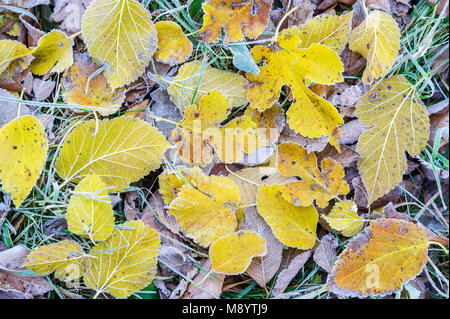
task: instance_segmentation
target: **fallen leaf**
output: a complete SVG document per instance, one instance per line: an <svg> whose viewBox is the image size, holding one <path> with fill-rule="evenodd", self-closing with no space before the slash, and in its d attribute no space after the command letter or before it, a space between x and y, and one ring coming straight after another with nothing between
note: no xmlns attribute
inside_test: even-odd
<svg viewBox="0 0 450 319"><path fill-rule="evenodd" d="M112 234L114 227L114 213L112 207L111 201L108 195L108 188L98 175L86 175L76 187L68 205L66 218L68 223L68 228L71 232L88 238L94 242L106 240Z"/></svg>
<svg viewBox="0 0 450 319"><path fill-rule="evenodd" d="M50 14L50 19L60 24L58 28L65 31L69 34L75 34L81 30L81 19L87 8L91 4L92 0L55 0L55 6L51 15Z"/></svg>
<svg viewBox="0 0 450 319"><path fill-rule="evenodd" d="M342 131L339 141L342 144L351 145L357 142L362 133L368 128L357 119L346 122L341 128L341 132Z"/></svg>
<svg viewBox="0 0 450 319"><path fill-rule="evenodd" d="M222 292L222 288L225 277L225 275L211 271L211 261L212 260L208 259L202 264L201 269L198 273L193 279L194 284L192 283L189 285L186 294L182 297L185 299L206 299L219 298ZM204 278L205 276L209 276L205 279ZM200 285L196 285L200 283Z"/></svg>
<svg viewBox="0 0 450 319"><path fill-rule="evenodd" d="M196 167L190 168L183 168L176 170L178 171L170 172L167 170L164 171L158 176L159 180L159 190L166 205L170 205L174 198L176 198L181 189L181 187L187 183L190 184L192 180L202 179L206 177L204 173L200 169ZM193 183L196 184L196 182Z"/></svg>
<svg viewBox="0 0 450 319"><path fill-rule="evenodd" d="M94 256L91 267L84 277L84 281L87 287L96 290L97 294L104 293L108 293L117 298L125 298L138 291L148 286L152 281L155 275L156 271L157 258L160 246L160 238L158 232L144 225L142 221L129 221L120 225L122 229L115 228L113 234L107 240L96 245L90 250L89 255Z"/></svg>
<svg viewBox="0 0 450 319"><path fill-rule="evenodd" d="M358 153L351 148L344 145L340 145L341 151L342 152L338 152L335 148L330 145L328 145L324 150L317 154L318 161L321 162L324 158L329 158L341 165L344 169L351 166L361 157Z"/></svg>
<svg viewBox="0 0 450 319"><path fill-rule="evenodd" d="M268 22L269 15L272 5L272 0L240 0L236 1L228 0L207 0L201 4L204 12L203 21L203 25L201 29L199 38L204 42L214 43L221 40L222 30L224 34L224 43L240 41L246 37L255 38L263 32Z"/></svg>
<svg viewBox="0 0 450 319"><path fill-rule="evenodd" d="M364 95L358 103L356 113L361 123L370 128L362 133L358 142L358 153L362 156L358 161L358 168L368 194L368 206L377 199L387 193L402 181L403 174L407 166L405 150L412 156L418 155L426 145L430 130L429 118L425 107L416 92L414 87L401 75L394 75L393 77L383 80L375 87Z"/></svg>
<svg viewBox="0 0 450 319"><path fill-rule="evenodd" d="M328 140L329 140L328 136L322 136L318 138L311 138L305 137L297 133L293 130L287 125L286 125L280 135L279 140L280 144L284 143L291 142L295 143L305 148L308 153L315 152L320 152L324 150L328 144Z"/></svg>
<svg viewBox="0 0 450 319"><path fill-rule="evenodd" d="M316 263L325 270L329 273L331 273L334 263L337 258L336 256L336 252L338 245L338 239L332 233L328 233L328 234L322 237L316 249L315 247L313 258Z"/></svg>
<svg viewBox="0 0 450 319"><path fill-rule="evenodd" d="M180 122L183 118L183 117L176 105L171 101L166 89L159 88L150 94L153 102L151 106L151 114L163 119L167 119L174 122ZM167 139L171 132L176 126L173 124L163 120L155 120L155 125L163 134Z"/></svg>
<svg viewBox="0 0 450 319"><path fill-rule="evenodd" d="M215 240L211 245L209 249L209 254L212 264L212 269L216 272L230 275L234 275L242 273L247 269L250 264L253 257L260 256L264 256L266 253L266 240L255 232L250 230L240 230L240 231L228 234Z"/></svg>
<svg viewBox="0 0 450 319"><path fill-rule="evenodd" d="M338 202L334 205L331 211L328 215L323 215L323 217L332 229L339 231L343 235L347 237L351 237L355 235L361 231L364 225L364 220L358 215L357 210L357 205L350 200L345 200L347 201Z"/></svg>
<svg viewBox="0 0 450 319"><path fill-rule="evenodd" d="M193 47L192 43L183 32L181 28L177 23L170 21L162 21L156 23L155 26L158 36L158 48L155 54L155 58L159 61L171 65L171 66L185 62L191 55Z"/></svg>
<svg viewBox="0 0 450 319"><path fill-rule="evenodd" d="M16 76L28 67L33 59L33 56L31 55L32 51L28 49L25 45L17 41L7 40L0 40L0 54L2 58L0 61L0 79L5 80L9 80Z"/></svg>
<svg viewBox="0 0 450 319"><path fill-rule="evenodd" d="M29 9L39 5L46 5L50 4L50 0L2 0L2 4L14 6L26 9Z"/></svg>
<svg viewBox="0 0 450 319"><path fill-rule="evenodd" d="M318 221L318 214L314 206L303 207L294 205L283 198L281 185L273 185L269 186L263 185L258 186L257 205L258 212L264 219L271 228L275 236L285 245L301 249L308 249L314 247L316 239L316 229Z"/></svg>
<svg viewBox="0 0 450 319"><path fill-rule="evenodd" d="M352 30L350 37L349 44L350 50L357 52L363 56L367 62L366 68L362 77L362 83L371 84L376 80L387 74L393 65L400 49L400 30L396 21L388 14L382 11L373 10L359 26Z"/></svg>
<svg viewBox="0 0 450 319"><path fill-rule="evenodd" d="M347 297L384 296L401 290L404 283L414 278L421 272L427 261L428 241L423 226L404 221L392 219L379 219L372 222L366 230L351 240L336 262L329 280L330 291L342 296Z"/></svg>
<svg viewBox="0 0 450 319"><path fill-rule="evenodd" d="M3 101L3 99L1 103L0 114L0 128L9 123L13 121L17 116L22 116L29 115L32 113L26 105L21 105L20 110L20 114L18 114L19 110L19 103L13 102ZM0 88L0 97L11 99L17 99L17 97L10 93L6 90Z"/></svg>
<svg viewBox="0 0 450 319"><path fill-rule="evenodd" d="M81 30L90 55L94 60L102 63L105 67L104 72L110 86L114 90L125 85L129 84L141 76L156 50L157 46L157 33L154 25L152 21L150 12L145 8L136 0L94 0L87 9L81 20Z"/></svg>
<svg viewBox="0 0 450 319"><path fill-rule="evenodd" d="M48 98L51 94L52 93L54 88L55 88L56 82L54 81L48 80L44 80L37 78L36 77L33 81L33 92L35 96L35 100L39 102L44 100Z"/></svg>
<svg viewBox="0 0 450 319"><path fill-rule="evenodd" d="M160 250L158 259L161 267L163 266L170 270L173 274L181 274L185 276L191 271L195 268L194 266L179 249L173 246L162 245Z"/></svg>
<svg viewBox="0 0 450 319"><path fill-rule="evenodd" d="M123 116L110 120L106 119L98 122L94 120L85 121L78 125L66 138L55 163L58 174L67 181L77 182L89 174L95 174L102 178L106 185L111 187L110 192L126 189L131 182L137 181L159 167L162 161L163 154L170 145L162 134L148 123L130 116ZM120 139L120 143L114 142Z"/></svg>
<svg viewBox="0 0 450 319"><path fill-rule="evenodd" d="M41 123L36 117L30 115L26 115L14 119L0 129L0 149L3 149L0 153L0 179L3 190L10 194L16 207L19 208L22 203L31 191L42 171L47 157L48 145L44 129Z"/></svg>

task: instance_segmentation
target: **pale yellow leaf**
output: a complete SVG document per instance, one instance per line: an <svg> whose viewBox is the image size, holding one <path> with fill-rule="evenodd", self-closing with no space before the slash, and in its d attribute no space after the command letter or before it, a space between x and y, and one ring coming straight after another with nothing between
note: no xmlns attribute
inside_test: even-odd
<svg viewBox="0 0 450 319"><path fill-rule="evenodd" d="M332 228L340 232L347 237L351 237L355 235L360 232L364 225L364 221L357 213L357 207L355 203L350 200L345 200L347 201L338 202L334 205L331 211L328 215L324 215L323 217Z"/></svg>
<svg viewBox="0 0 450 319"><path fill-rule="evenodd" d="M25 69L27 68L33 59L32 50L28 49L25 45L17 41L7 40L0 40L0 79L9 80L16 76Z"/></svg>

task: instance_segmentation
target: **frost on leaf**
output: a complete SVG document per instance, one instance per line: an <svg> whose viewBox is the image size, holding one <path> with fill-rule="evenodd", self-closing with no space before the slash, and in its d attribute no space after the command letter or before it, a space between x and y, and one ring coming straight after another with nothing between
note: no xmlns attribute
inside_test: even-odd
<svg viewBox="0 0 450 319"><path fill-rule="evenodd" d="M87 257L82 248L78 243L72 240L64 240L55 243L38 247L29 253L23 266L40 275L48 275L55 272L55 277L65 281L69 281L77 279L83 276L89 266L90 258Z"/></svg>
<svg viewBox="0 0 450 319"><path fill-rule="evenodd" d="M307 86L306 80L329 85L343 81L342 73L344 69L339 57L334 51L324 45L314 44L305 49L299 48L301 41L299 28L291 27L280 32L277 41L268 47L256 46L250 51L256 63L262 62L259 75L255 75L248 73L246 75L250 83L248 97L251 107L261 112L270 107L278 101L282 87L288 85L290 88L293 99L287 114L287 122L294 131L306 137L317 138L323 135L329 136L329 143L339 150L338 137L338 127L344 123L336 108L329 102L313 93Z"/></svg>
<svg viewBox="0 0 450 319"><path fill-rule="evenodd" d="M356 107L355 115L360 119L358 120L370 129L363 132L358 141L358 151L361 157L358 161L358 168L368 195L368 205L391 190L402 181L403 175L407 167L406 151L413 157L419 154L426 145L430 132L429 116L425 106L417 94L414 87L402 75L396 75L382 81L374 88L362 96Z"/></svg>
<svg viewBox="0 0 450 319"><path fill-rule="evenodd" d="M98 65L94 63L87 53L75 54L73 65L66 71L62 80L64 91L65 102L70 105L79 105L86 106L82 109L89 109L96 111L105 116L112 114L119 110L125 99L125 94L121 90L113 92L102 72L89 80L90 77L99 69Z"/></svg>
<svg viewBox="0 0 450 319"><path fill-rule="evenodd" d="M317 159L314 153L307 153L306 149L295 143L289 142L278 145L277 167L282 174L286 176L296 176L301 178L301 181L290 182L282 185L283 197L296 205L307 206L311 205L314 200L319 207L323 207L327 206L329 201L339 195L346 195L349 191L349 187L347 183L344 179L345 173L341 165L329 158L322 159L320 171L317 163Z"/></svg>
<svg viewBox="0 0 450 319"><path fill-rule="evenodd" d="M428 243L424 226L405 221L393 219L379 219L372 222L366 230L351 240L336 262L329 280L330 291L348 297L384 296L401 290L404 283L414 278L421 272L427 261Z"/></svg>
<svg viewBox="0 0 450 319"><path fill-rule="evenodd" d="M243 273L247 269L251 262L253 257L258 256L264 256L266 253L266 240L255 232L250 230L241 230L216 239L209 248L209 254L212 264L212 270L221 273L231 275L235 275Z"/></svg>
<svg viewBox="0 0 450 319"><path fill-rule="evenodd" d="M174 172L170 172L167 170L163 171L159 176L159 184L160 188L159 190L166 205L169 205L179 192L182 186L194 179L204 178L204 175L200 168L194 167L192 168L182 168L181 170Z"/></svg>
<svg viewBox="0 0 450 319"><path fill-rule="evenodd" d="M6 80L10 80L19 74L28 67L33 59L32 50L29 50L26 46L21 43L17 41L7 40L0 40L0 79Z"/></svg>
<svg viewBox="0 0 450 319"><path fill-rule="evenodd" d="M351 28L351 24L353 12L352 12L339 16L330 14L317 16L309 20L304 24L298 27L300 31L299 35L301 40L300 47L303 48L307 48L315 43L325 45L334 51L339 55L343 50L348 42Z"/></svg>
<svg viewBox="0 0 450 319"><path fill-rule="evenodd" d="M157 258L160 246L160 238L158 232L145 225L140 221L131 221L121 224L119 228L115 228L113 234L107 240L96 245L90 250L89 255L92 256L92 264L88 272L85 274L84 279L86 286L97 291L97 294L102 293L108 293L117 298L125 298L149 285L156 274Z"/></svg>
<svg viewBox="0 0 450 319"><path fill-rule="evenodd" d="M370 84L387 74L392 67L398 54L400 47L400 30L396 21L387 13L377 10L373 10L359 26L352 30L349 42L349 48L353 51L357 52L363 56L366 60L366 67L362 76L363 83Z"/></svg>
<svg viewBox="0 0 450 319"><path fill-rule="evenodd" d="M95 0L87 9L82 18L81 25L81 29L83 33L83 37L91 57L96 61L105 65L105 74L109 84L113 90L123 86L129 84L143 74L145 68L149 63L157 47L157 36L155 27L152 21L150 12L146 9L136 0Z"/></svg>
<svg viewBox="0 0 450 319"><path fill-rule="evenodd" d="M207 247L218 238L236 230L237 224L235 210L240 198L239 187L226 177L220 176L207 176L205 175L200 178L191 179L190 184L183 185L179 191L177 197L171 202L168 213L174 215L182 231L200 245Z"/></svg>
<svg viewBox="0 0 450 319"><path fill-rule="evenodd" d="M35 185L43 169L47 156L48 144L44 128L39 120L35 116L27 115L15 119L0 129L0 180L2 187L12 198L17 209L19 207Z"/></svg>
<svg viewBox="0 0 450 319"><path fill-rule="evenodd" d="M68 205L66 218L68 223L68 229L73 233L87 237L93 241L102 241L107 239L113 231L114 225L114 214L109 196L107 187L101 179L95 175L87 175L76 187Z"/></svg>
<svg viewBox="0 0 450 319"><path fill-rule="evenodd" d="M296 206L284 199L281 191L282 185L273 185L269 186L263 185L258 186L257 203L257 208L259 213L271 228L275 236L284 244L291 247L302 249L309 249L315 246L316 237L316 231L318 220L318 214L313 205L306 207Z"/></svg>
<svg viewBox="0 0 450 319"><path fill-rule="evenodd" d="M34 58L29 67L30 71L37 75L43 75L49 72L61 72L70 67L73 63L73 58L72 39L68 38L64 32L58 30L54 30L39 39L37 47L32 52Z"/></svg>
<svg viewBox="0 0 450 319"><path fill-rule="evenodd" d="M340 202L336 203L329 214L323 216L327 223L334 229L340 232L347 237L351 237L355 235L360 232L364 225L364 221L357 213L357 206L353 201L347 200Z"/></svg>
<svg viewBox="0 0 450 319"><path fill-rule="evenodd" d="M219 41L222 37L221 32L225 33L224 43L235 42L246 38L244 37L254 38L261 34L268 23L269 16L272 6L272 0L206 0L202 6L204 12L203 25L199 38L205 42L214 43Z"/></svg>
<svg viewBox="0 0 450 319"><path fill-rule="evenodd" d="M69 134L65 140L55 164L58 174L67 181L78 182L87 175L94 174L100 177L107 186L111 187L110 192L122 190L128 187L130 183L137 181L160 166L163 155L169 144L162 134L148 123L130 116L123 116L110 120L106 119L99 121L91 120L82 122Z"/></svg>
<svg viewBox="0 0 450 319"><path fill-rule="evenodd" d="M202 61L193 61L184 64L179 68L178 73L169 86L168 91L174 104L182 111L187 107L191 105L199 105L201 98L210 91L216 90L223 94L231 103L232 108L247 104L247 92L248 84L246 79L242 76L236 73L230 71L222 70L206 65L202 65Z"/></svg>
<svg viewBox="0 0 450 319"><path fill-rule="evenodd" d="M155 54L155 58L159 61L173 66L184 62L191 56L193 48L192 42L186 37L181 28L177 23L170 21L163 21L155 23L155 27L158 35L158 48Z"/></svg>

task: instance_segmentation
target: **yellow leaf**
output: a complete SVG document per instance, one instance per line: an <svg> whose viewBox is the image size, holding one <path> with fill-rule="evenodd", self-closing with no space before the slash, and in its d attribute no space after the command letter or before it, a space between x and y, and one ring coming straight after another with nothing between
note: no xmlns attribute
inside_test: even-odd
<svg viewBox="0 0 450 319"><path fill-rule="evenodd" d="M401 291L403 283L412 279L421 272L427 261L427 252L429 244L424 227L410 222L393 219L379 219L372 222L366 230L351 240L336 262L329 281L332 292L348 297L384 296L397 291Z"/></svg>
<svg viewBox="0 0 450 319"><path fill-rule="evenodd" d="M74 280L80 278L87 271L89 264L89 259L84 252L82 247L76 242L72 240L64 240L55 243L38 247L29 253L23 266L40 275L48 275L54 272L56 278L66 281Z"/></svg>
<svg viewBox="0 0 450 319"><path fill-rule="evenodd" d="M35 116L27 115L15 119L1 128L0 129L0 167L0 180L2 184L2 188L11 196L16 207L19 207L35 185L42 171L47 157L48 145L44 128L39 120Z"/></svg>
<svg viewBox="0 0 450 319"><path fill-rule="evenodd" d="M5 40L0 40L0 79L9 80L16 76L29 66L29 65L33 59L32 50L29 50L26 46L21 43L17 41Z"/></svg>
<svg viewBox="0 0 450 319"><path fill-rule="evenodd" d="M314 153L307 153L306 149L295 143L289 142L278 145L277 167L283 175L290 176L297 176L301 178L301 181L291 182L287 183L282 186L283 197L296 205L307 206L311 205L315 199L317 205L321 207L327 206L329 201L339 195L346 195L349 191L349 187L347 183L344 179L345 173L341 165L329 158L322 159L320 171L317 165L317 159Z"/></svg>
<svg viewBox="0 0 450 319"><path fill-rule="evenodd" d="M328 47L338 54L342 52L348 42L351 29L351 25L353 12L351 12L341 16L333 15L321 15L309 20L303 25L299 26L301 43L300 44L300 48L307 48L314 43L326 45Z"/></svg>
<svg viewBox="0 0 450 319"><path fill-rule="evenodd" d="M231 103L232 108L247 104L247 93L248 83L244 77L234 72L216 69L214 67L203 65L201 61L193 61L184 64L178 69L178 74L169 86L168 91L175 105L182 111L187 107L191 105L199 105L201 98L210 91L216 90L222 93Z"/></svg>
<svg viewBox="0 0 450 319"><path fill-rule="evenodd" d="M145 225L139 220L134 221L130 221L120 225L121 229L116 228L111 236L107 240L96 245L91 249L89 253L92 257L92 265L90 269L84 277L84 281L86 286L97 291L97 294L104 293L108 293L117 298L125 298L149 285L155 276L156 270L157 258L160 246L160 238L158 232Z"/></svg>
<svg viewBox="0 0 450 319"><path fill-rule="evenodd" d="M123 116L110 120L106 119L99 121L91 120L80 123L67 137L60 152L55 164L58 174L67 181L77 182L91 173L100 177L107 186L111 187L110 192L122 190L128 187L130 183L137 181L160 166L163 155L169 144L162 134L148 123L130 116Z"/></svg>
<svg viewBox="0 0 450 319"><path fill-rule="evenodd" d="M338 148L337 127L344 123L336 108L330 103L312 92L305 83L306 79L318 83L330 85L342 81L343 65L338 55L328 47L320 44L313 44L308 48L304 49L298 48L301 43L300 36L300 30L295 26L281 31L276 42L268 47L256 46L250 51L256 63L262 62L259 75L255 75L248 73L246 75L251 84L249 88L248 97L251 107L261 112L268 108L278 101L281 88L286 85L290 86L293 101L287 113L287 122L294 131L306 137L315 138L325 135L329 135L329 143Z"/></svg>
<svg viewBox="0 0 450 319"><path fill-rule="evenodd" d="M224 43L235 42L244 39L246 36L250 38L255 38L263 32L268 22L269 15L272 7L272 0L219 0L206 0L202 5L204 13L203 21L203 25L201 30L200 39L206 42L215 43L221 39L222 29L225 35Z"/></svg>
<svg viewBox="0 0 450 319"><path fill-rule="evenodd" d="M196 167L191 168L184 168L180 171L172 173L166 170L159 175L159 184L160 188L159 190L166 205L170 205L172 201L178 194L182 186L189 182L193 179L203 178L205 176L201 170Z"/></svg>
<svg viewBox="0 0 450 319"><path fill-rule="evenodd" d="M426 145L429 137L430 128L428 112L416 92L415 88L401 74L382 81L374 88L363 95L357 105L356 115L361 123L370 128L362 133L358 142L358 151L361 157L358 161L358 168L368 194L368 205L388 192L401 182L407 166L406 151L413 157L419 154Z"/></svg>
<svg viewBox="0 0 450 319"><path fill-rule="evenodd" d="M4 12L2 9L2 13L0 17L0 30L8 35L12 37L19 37L22 27L21 21L19 19L19 14L11 12Z"/></svg>
<svg viewBox="0 0 450 319"><path fill-rule="evenodd" d="M72 39L68 38L64 32L58 30L54 30L39 39L37 47L33 51L34 60L31 63L29 67L30 71L37 75L43 75L49 72L61 72L70 67L73 63Z"/></svg>
<svg viewBox="0 0 450 319"><path fill-rule="evenodd" d="M106 240L112 234L114 226L114 214L109 196L107 187L101 179L96 175L88 175L77 185L71 198L67 210L67 214L66 218L68 223L68 229L73 233L90 238L93 242Z"/></svg>
<svg viewBox="0 0 450 319"><path fill-rule="evenodd" d="M106 116L114 113L119 110L125 99L125 94L120 90L113 92L107 82L102 72L89 80L89 85L88 80L91 75L100 68L92 61L87 52L75 55L73 64L65 73L62 81L64 89L64 97L67 104L72 105L81 105L88 106L83 109L89 109L97 111L102 115Z"/></svg>
<svg viewBox="0 0 450 319"><path fill-rule="evenodd" d="M332 228L340 232L347 237L351 237L355 235L360 232L364 225L364 221L357 213L357 207L355 203L349 200L336 203L331 211L328 215L323 215L324 218L331 227Z"/></svg>
<svg viewBox="0 0 450 319"><path fill-rule="evenodd" d="M255 232L250 230L240 230L240 231L229 234L215 240L210 247L209 252L212 264L212 270L221 273L229 275L235 275L243 273L247 269L251 262L253 257L258 256L264 256L266 253L266 240Z"/></svg>
<svg viewBox="0 0 450 319"><path fill-rule="evenodd" d="M155 58L159 61L173 66L184 62L191 56L193 47L192 43L183 32L181 28L177 23L170 21L163 21L155 23L155 27L158 35L158 48L155 54Z"/></svg>
<svg viewBox="0 0 450 319"><path fill-rule="evenodd" d="M109 84L113 90L123 86L129 84L143 74L145 68L149 63L157 47L157 36L155 27L151 19L151 14L137 0L95 0L87 9L82 18L81 25L84 40L86 44L91 57L96 61L101 62L105 67L104 71Z"/></svg>
<svg viewBox="0 0 450 319"><path fill-rule="evenodd" d="M205 176L201 178L192 179L190 184L186 184L182 186L177 196L171 203L169 209L169 214L174 215L182 231L200 245L207 247L218 238L236 230L237 225L234 206L238 205L240 194L238 186L226 177L220 176Z"/></svg>
<svg viewBox="0 0 450 319"><path fill-rule="evenodd" d="M366 67L362 77L363 83L372 84L377 79L382 77L387 74L392 67L394 63L400 48L400 30L396 21L388 14L382 11L374 10L367 17L359 26L352 30L349 42L349 48L353 51L357 52L363 56L367 61Z"/></svg>
<svg viewBox="0 0 450 319"><path fill-rule="evenodd" d="M316 239L316 231L318 220L318 214L313 205L306 207L296 206L284 199L281 191L282 185L273 185L269 186L263 185L258 186L257 203L257 208L259 213L265 220L272 229L275 236L285 245L301 249L309 249L314 247Z"/></svg>

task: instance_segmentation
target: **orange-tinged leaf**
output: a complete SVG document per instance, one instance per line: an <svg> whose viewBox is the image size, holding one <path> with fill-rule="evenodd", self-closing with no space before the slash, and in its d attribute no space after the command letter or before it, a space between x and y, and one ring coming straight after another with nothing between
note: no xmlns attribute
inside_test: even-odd
<svg viewBox="0 0 450 319"><path fill-rule="evenodd" d="M225 33L224 43L240 41L246 37L254 38L261 34L264 30L268 22L269 15L272 7L272 0L206 0L202 5L204 13L203 21L203 25L201 30L200 39L206 42L214 43L220 40L222 31Z"/></svg>
<svg viewBox="0 0 450 319"><path fill-rule="evenodd" d="M73 63L73 57L72 40L63 32L59 30L54 30L39 39L37 47L33 51L34 60L31 63L29 67L30 71L37 75L43 75L49 72L57 72L59 73L70 67Z"/></svg>
<svg viewBox="0 0 450 319"><path fill-rule="evenodd" d="M287 183L282 186L283 197L294 204L304 206L308 206L312 204L314 200L318 206L323 207L327 206L329 201L339 195L346 195L349 191L349 187L347 183L344 179L345 173L341 165L329 158L322 159L320 171L317 164L317 159L314 153L307 153L306 149L293 142L289 142L278 145L277 167L283 175L300 177L302 181L291 182Z"/></svg>
<svg viewBox="0 0 450 319"><path fill-rule="evenodd" d="M262 62L259 75L254 75L249 73L245 74L250 82L248 97L251 107L261 112L268 108L278 101L281 88L286 85L290 86L293 101L287 113L287 122L293 130L306 137L315 138L325 135L329 136L329 143L338 148L337 128L344 123L336 108L329 102L313 93L307 86L306 79L318 83L330 85L342 81L343 65L338 55L325 45L313 44L305 49L299 48L301 43L300 36L300 31L296 26L281 31L276 42L268 47L256 46L250 51L256 63Z"/></svg>
<svg viewBox="0 0 450 319"><path fill-rule="evenodd" d="M76 241L70 240L63 240L52 244L41 246L34 249L29 253L23 266L40 275L48 275L55 272L55 277L62 280L69 281L79 278L85 273L88 268L90 259L84 252L82 247Z"/></svg>
<svg viewBox="0 0 450 319"><path fill-rule="evenodd" d="M182 186L177 196L171 203L169 209L169 214L174 215L182 231L200 245L207 247L218 238L236 230L237 224L235 213L235 207L239 201L240 194L238 186L227 177L220 176L207 176L205 175L201 178L192 179L190 184L186 184Z"/></svg>
<svg viewBox="0 0 450 319"><path fill-rule="evenodd" d="M257 203L257 208L259 213L265 220L272 229L275 236L285 245L301 249L309 249L314 247L317 238L316 231L318 220L318 214L313 205L306 207L296 206L284 199L282 195L282 185L273 185L269 186L263 185L258 186Z"/></svg>
<svg viewBox="0 0 450 319"><path fill-rule="evenodd" d="M99 121L91 120L80 123L66 138L55 163L57 173L67 181L71 181L76 183L89 174L94 174L100 177L110 189L110 192L122 190L128 187L131 182L137 181L160 166L163 155L169 144L162 134L148 123L130 116L122 116L110 120L106 119Z"/></svg>
<svg viewBox="0 0 450 319"><path fill-rule="evenodd" d="M215 240L209 248L209 253L212 264L212 270L221 273L231 275L235 275L243 273L247 269L251 262L253 257L258 256L264 256L266 253L266 240L255 232L250 230L240 230L240 231L229 234Z"/></svg>
<svg viewBox="0 0 450 319"><path fill-rule="evenodd" d="M328 215L323 215L323 217L332 228L340 232L347 237L351 237L355 235L360 232L364 225L364 221L357 213L357 207L355 203L349 200L345 200L347 201L338 202L334 205L331 211Z"/></svg>
<svg viewBox="0 0 450 319"><path fill-rule="evenodd" d="M113 92L102 72L89 80L90 76L99 69L98 65L94 63L87 53L75 54L73 65L65 72L62 82L64 89L64 94L65 102L70 105L81 105L88 106L84 109L91 109L97 111L104 116L112 114L119 110L125 99L125 94L119 90Z"/></svg>
<svg viewBox="0 0 450 319"><path fill-rule="evenodd" d="M149 285L152 281L156 273L157 259L160 246L160 240L159 233L155 230L147 226L140 220L126 222L120 225L122 229L115 229L112 235L107 240L96 245L90 250L89 255L93 257L91 267L84 277L84 281L86 286L97 291L97 294L102 293L108 293L117 298L125 298Z"/></svg>
<svg viewBox="0 0 450 319"><path fill-rule="evenodd" d="M9 123L0 128L0 180L3 189L11 196L16 208L19 207L35 185L43 169L47 156L48 144L44 128L39 120L35 116L27 115L15 119Z"/></svg>
<svg viewBox="0 0 450 319"><path fill-rule="evenodd" d="M102 180L96 175L88 175L76 186L67 208L67 213L66 217L69 231L73 233L87 237L94 242L106 240L112 233L114 228L114 215L108 189Z"/></svg>
<svg viewBox="0 0 450 319"><path fill-rule="evenodd" d="M157 47L157 36L155 27L152 21L150 12L145 8L137 0L94 0L83 15L81 23L81 29L83 33L83 37L91 57L97 62L102 63L105 67L105 75L113 90L123 86L129 84L143 74L145 68L149 63Z"/></svg>
<svg viewBox="0 0 450 319"><path fill-rule="evenodd" d="M351 240L336 262L329 280L331 291L343 296L350 297L383 296L401 290L404 283L414 278L421 272L427 261L428 242L424 226L405 221L393 219L379 219L372 222L366 230Z"/></svg>
<svg viewBox="0 0 450 319"><path fill-rule="evenodd" d="M402 181L404 173L407 167L406 151L413 157L419 154L423 149L428 141L430 129L429 116L425 106L414 88L403 75L395 75L392 77L384 80L371 90L363 95L357 105L355 114L363 124L370 128L363 132L358 141L358 151L361 157L358 161L358 168L367 191L369 205L377 199L387 193Z"/></svg>
<svg viewBox="0 0 450 319"><path fill-rule="evenodd" d="M359 26L352 30L349 42L349 48L353 51L357 52L363 56L367 61L366 67L363 74L362 79L363 83L370 84L387 74L392 67L398 54L400 47L400 29L396 21L387 13L377 10L373 10Z"/></svg>
<svg viewBox="0 0 450 319"><path fill-rule="evenodd" d="M27 68L33 59L32 50L28 49L25 45L17 41L7 40L0 40L0 79L9 80Z"/></svg>
<svg viewBox="0 0 450 319"><path fill-rule="evenodd" d="M301 43L300 44L300 48L307 48L314 43L326 45L327 46L334 51L339 54L343 51L348 42L351 29L351 24L353 12L352 12L339 16L330 14L317 16L309 20L303 25L299 26Z"/></svg>
<svg viewBox="0 0 450 319"><path fill-rule="evenodd" d="M171 66L185 62L191 55L193 47L192 43L183 32L181 28L177 23L170 21L162 21L156 23L155 26L158 36L158 48L155 54L155 58L159 61L171 65Z"/></svg>

